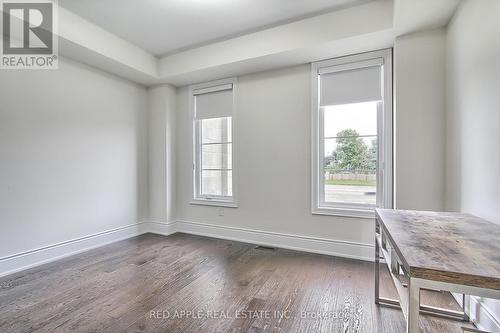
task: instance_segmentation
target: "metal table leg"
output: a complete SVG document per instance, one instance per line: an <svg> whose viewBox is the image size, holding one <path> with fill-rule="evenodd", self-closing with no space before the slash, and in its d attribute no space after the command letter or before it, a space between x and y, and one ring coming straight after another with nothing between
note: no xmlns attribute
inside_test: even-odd
<svg viewBox="0 0 500 333"><path fill-rule="evenodd" d="M420 287L417 279L411 278L409 279L408 294L409 295L408 302L408 309L407 328L406 333L419 333L419 323L420 301Z"/></svg>

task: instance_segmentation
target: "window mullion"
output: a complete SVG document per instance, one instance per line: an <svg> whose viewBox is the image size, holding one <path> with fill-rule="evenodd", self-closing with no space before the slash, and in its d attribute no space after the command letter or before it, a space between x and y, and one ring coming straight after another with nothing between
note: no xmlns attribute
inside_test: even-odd
<svg viewBox="0 0 500 333"><path fill-rule="evenodd" d="M324 137L325 140L330 139L341 139L358 138L364 138L377 137L378 135L379 134L374 134L372 135L367 135L349 136L340 136Z"/></svg>

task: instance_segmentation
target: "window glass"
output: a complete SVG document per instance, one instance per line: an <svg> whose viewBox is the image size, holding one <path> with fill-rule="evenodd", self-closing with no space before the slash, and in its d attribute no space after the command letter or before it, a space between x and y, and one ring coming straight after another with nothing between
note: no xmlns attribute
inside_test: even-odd
<svg viewBox="0 0 500 333"><path fill-rule="evenodd" d="M377 102L372 102L324 107L324 114L323 131L325 135L323 139L324 154L322 171L324 176L323 187L323 202L328 203L345 203L375 205L377 188L376 180L377 162Z"/></svg>
<svg viewBox="0 0 500 333"><path fill-rule="evenodd" d="M196 120L199 128L199 139L197 152L199 152L197 169L199 173L199 185L197 188L197 196L202 198L205 197L232 197L232 117L222 117L220 118L212 118Z"/></svg>

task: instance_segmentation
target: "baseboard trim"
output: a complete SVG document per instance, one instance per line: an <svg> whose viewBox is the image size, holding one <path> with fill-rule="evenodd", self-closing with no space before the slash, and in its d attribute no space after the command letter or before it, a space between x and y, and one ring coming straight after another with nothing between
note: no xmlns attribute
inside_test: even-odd
<svg viewBox="0 0 500 333"><path fill-rule="evenodd" d="M374 261L374 245L313 237L288 234L235 227L230 227L190 221L182 220L176 221L176 231L184 233L236 241L300 251L348 258L366 261Z"/></svg>
<svg viewBox="0 0 500 333"><path fill-rule="evenodd" d="M500 320L492 313L488 307L483 304L480 297L472 296L470 298L470 319L479 330L490 332L500 332ZM459 305L462 306L462 294L452 293L453 296Z"/></svg>
<svg viewBox="0 0 500 333"><path fill-rule="evenodd" d="M80 253L122 240L129 238L148 232L146 222L140 221L140 222L108 230L85 236L54 244L18 253L0 258L0 277L6 276L12 274L44 264L68 257Z"/></svg>
<svg viewBox="0 0 500 333"><path fill-rule="evenodd" d="M179 232L190 234L249 243L254 244L328 255L368 261L373 261L374 251L374 245L312 237L233 227L181 220L168 222L160 219L146 219L137 223L89 235L66 241L11 255L0 258L0 278L5 276L71 256L119 241L147 233L153 233L167 236Z"/></svg>
<svg viewBox="0 0 500 333"><path fill-rule="evenodd" d="M150 220L144 223L146 228L145 229L150 233L158 234L166 236L173 234L177 232L177 228L176 223L175 221L169 222L167 222L163 220Z"/></svg>

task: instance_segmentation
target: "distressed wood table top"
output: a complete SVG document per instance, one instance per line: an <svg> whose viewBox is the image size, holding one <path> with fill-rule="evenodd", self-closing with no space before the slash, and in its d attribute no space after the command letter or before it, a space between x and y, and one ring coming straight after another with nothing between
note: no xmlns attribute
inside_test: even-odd
<svg viewBox="0 0 500 333"><path fill-rule="evenodd" d="M500 290L500 226L469 214L441 212L413 211L383 209L376 209L377 218L411 277L440 281L491 289Z"/></svg>

